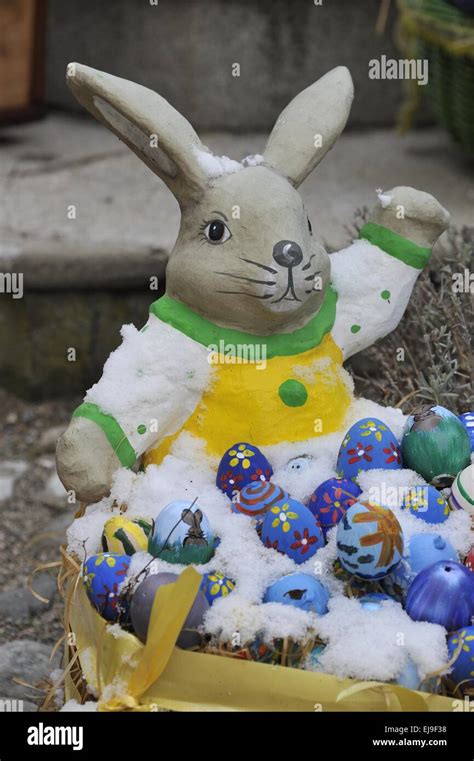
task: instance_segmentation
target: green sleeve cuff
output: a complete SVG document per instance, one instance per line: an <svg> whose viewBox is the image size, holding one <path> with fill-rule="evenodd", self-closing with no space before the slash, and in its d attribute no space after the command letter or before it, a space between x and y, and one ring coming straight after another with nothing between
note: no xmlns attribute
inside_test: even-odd
<svg viewBox="0 0 474 761"><path fill-rule="evenodd" d="M98 425L103 431L116 455L123 466L130 468L133 466L137 458L136 452L131 445L118 422L112 416L102 412L98 405L86 402L77 407L73 414L73 417L81 417L89 419Z"/></svg>
<svg viewBox="0 0 474 761"><path fill-rule="evenodd" d="M380 225L369 222L364 225L359 234L359 238L362 238L377 246L390 255L410 266L421 270L426 266L431 254L431 248L427 248L419 246L400 235Z"/></svg>

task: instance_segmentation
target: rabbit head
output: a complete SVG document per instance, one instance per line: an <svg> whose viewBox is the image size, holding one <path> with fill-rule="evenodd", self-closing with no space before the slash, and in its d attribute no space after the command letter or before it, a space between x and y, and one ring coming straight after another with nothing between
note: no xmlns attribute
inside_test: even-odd
<svg viewBox="0 0 474 761"><path fill-rule="evenodd" d="M308 214L297 188L333 145L346 123L353 96L352 78L345 67L336 68L296 96L279 117L269 137L263 157L249 157L240 162L214 156L201 142L190 124L159 95L137 84L75 63L68 65L68 84L79 101L133 150L145 164L163 180L179 202L182 217L179 233L167 267L167 294L214 323L259 335L291 331L304 325L321 307L330 274L330 262L316 231L312 229Z"/></svg>

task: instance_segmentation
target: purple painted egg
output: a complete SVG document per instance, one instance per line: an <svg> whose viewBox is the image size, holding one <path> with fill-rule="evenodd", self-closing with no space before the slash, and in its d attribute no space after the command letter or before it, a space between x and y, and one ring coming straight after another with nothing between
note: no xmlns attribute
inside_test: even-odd
<svg viewBox="0 0 474 761"><path fill-rule="evenodd" d="M397 439L387 425L377 418L364 418L353 425L346 434L341 444L338 456L336 469L338 476L355 481L360 473L373 469L401 469L402 465L400 450Z"/></svg>
<svg viewBox="0 0 474 761"><path fill-rule="evenodd" d="M240 492L232 502L232 511L236 513L245 515L255 519L256 527L260 527L267 512L272 506L282 504L289 499L289 496L282 488L271 482L258 480L244 486Z"/></svg>
<svg viewBox="0 0 474 761"><path fill-rule="evenodd" d="M361 490L357 484L349 479L339 478L330 478L322 483L316 488L309 501L308 506L317 519L322 529L325 538L328 531L339 522L349 507L357 501L358 497L361 493Z"/></svg>
<svg viewBox="0 0 474 761"><path fill-rule="evenodd" d="M426 568L419 573L409 587L405 606L408 614L414 621L425 621L438 624L450 631L469 625L474 614L474 574L461 564L453 561L442 560Z"/></svg>
<svg viewBox="0 0 474 761"><path fill-rule="evenodd" d="M238 442L230 447L223 456L219 465L216 478L216 486L231 499L236 498L241 489L248 483L263 481L269 481L274 472L267 459L257 447L244 442Z"/></svg>
<svg viewBox="0 0 474 761"><path fill-rule="evenodd" d="M276 505L270 508L266 514L262 526L261 539L265 546L287 555L298 564L302 563L311 558L320 547L324 546L324 540L321 528L310 510L302 504L289 497L282 505Z"/></svg>

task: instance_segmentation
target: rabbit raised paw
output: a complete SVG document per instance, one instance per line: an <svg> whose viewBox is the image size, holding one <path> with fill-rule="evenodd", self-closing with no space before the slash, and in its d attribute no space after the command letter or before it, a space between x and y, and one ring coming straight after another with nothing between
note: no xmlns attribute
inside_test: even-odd
<svg viewBox="0 0 474 761"><path fill-rule="evenodd" d="M354 401L350 376L343 367L343 360L392 331L400 321L417 277L429 259L432 246L448 225L449 215L432 196L403 186L381 193L371 218L351 246L328 257L297 188L330 149L345 126L354 93L349 70L339 66L295 97L281 114L270 135L263 156L251 156L239 162L213 155L201 142L190 124L159 95L138 85L78 64L68 65L68 84L79 101L131 148L144 163L165 182L181 206L181 228L167 267L167 294L151 305L148 322L140 331L129 325L122 327L123 344L107 359L102 378L89 390L57 447L57 464L61 481L83 501L95 502L108 493L115 469L135 466L137 460L158 464L182 435L192 435L203 441L209 456L220 456L234 441L249 441L264 448L286 440L301 442L341 431ZM199 541L198 531L190 528L190 540Z"/></svg>

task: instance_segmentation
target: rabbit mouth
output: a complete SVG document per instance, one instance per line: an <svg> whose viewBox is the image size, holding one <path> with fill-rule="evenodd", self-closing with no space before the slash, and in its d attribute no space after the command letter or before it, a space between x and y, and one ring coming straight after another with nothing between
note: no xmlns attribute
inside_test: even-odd
<svg viewBox="0 0 474 761"><path fill-rule="evenodd" d="M296 267L275 268L247 258L239 257L243 261L253 265L277 277L266 279L255 278L229 272L215 271L215 274L230 278L233 285L241 284L243 288L247 286L261 285L266 289L270 289L270 292L257 293L241 290L220 289L215 292L231 295L247 296L264 301L268 299L270 304L277 304L285 301L302 303L305 298L314 291L314 286L308 288L310 281L314 281L317 276L321 274L321 270L315 271L303 276L303 283L304 293L301 299L297 294L294 279L294 272ZM285 289L281 296L275 297L275 290L279 284L280 276L283 272L287 272L287 280ZM311 263L315 255L313 254L305 264L299 270L304 273L311 268Z"/></svg>

